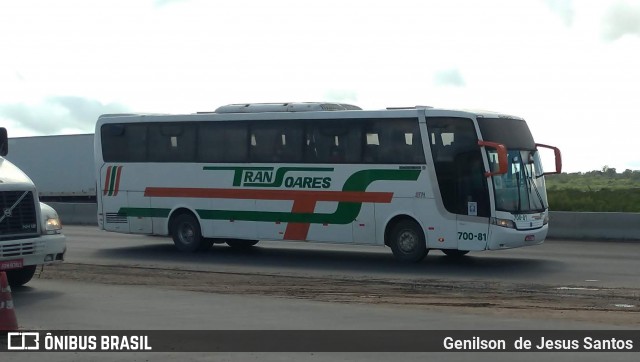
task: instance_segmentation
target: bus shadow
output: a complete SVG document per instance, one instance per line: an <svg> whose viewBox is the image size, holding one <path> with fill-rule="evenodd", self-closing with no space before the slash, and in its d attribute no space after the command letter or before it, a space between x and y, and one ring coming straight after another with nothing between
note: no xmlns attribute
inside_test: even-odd
<svg viewBox="0 0 640 362"><path fill-rule="evenodd" d="M259 245L246 249L236 249L221 245L216 245L209 251L202 253L180 253L170 244L161 244L117 248L97 251L97 256L120 261L135 261L136 265L151 263L164 262L167 267L179 267L189 269L188 264L199 270L224 271L240 268L247 272L281 273L286 272L311 273L316 272L336 274L343 273L355 273L364 274L369 277L394 275L421 278L431 278L439 276L456 277L475 279L488 277L508 280L514 277L534 278L563 271L564 267L562 262L518 256L508 257L502 251L498 257L492 252L477 252L458 258L447 257L437 250L432 250L423 261L413 264L407 264L396 261L388 248L381 248L377 251L345 250L326 250L291 248L283 246L263 246Z"/></svg>

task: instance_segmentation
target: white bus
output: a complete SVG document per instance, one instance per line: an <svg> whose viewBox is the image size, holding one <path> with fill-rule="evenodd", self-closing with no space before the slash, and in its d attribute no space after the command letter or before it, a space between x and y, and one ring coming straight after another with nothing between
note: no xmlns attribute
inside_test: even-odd
<svg viewBox="0 0 640 362"><path fill-rule="evenodd" d="M506 249L544 243L548 228L548 205L539 147L554 149L557 173L562 167L558 148L535 143L526 123L522 118L493 113L450 110L421 107L367 111L351 105L332 103L285 103L281 104L236 104L220 107L216 111L184 115L120 114L101 116L97 121L95 135L96 176L98 181L98 218L100 227L107 231L171 236L177 248L184 251L208 250L213 243L226 243L232 247L249 247L261 240L283 240L386 245L400 261L418 262L432 249L442 250L446 255L460 256L472 251Z"/></svg>

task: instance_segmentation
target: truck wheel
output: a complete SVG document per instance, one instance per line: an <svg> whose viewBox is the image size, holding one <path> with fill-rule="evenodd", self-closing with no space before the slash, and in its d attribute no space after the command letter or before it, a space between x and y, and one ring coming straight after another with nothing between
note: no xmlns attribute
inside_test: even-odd
<svg viewBox="0 0 640 362"><path fill-rule="evenodd" d="M231 239L226 241L226 242L231 248L238 249L246 249L251 247L255 245L260 241L258 240L247 240L235 239Z"/></svg>
<svg viewBox="0 0 640 362"><path fill-rule="evenodd" d="M442 252L447 256L453 258L459 258L469 253L469 251L453 249L442 249Z"/></svg>
<svg viewBox="0 0 640 362"><path fill-rule="evenodd" d="M34 275L37 267L35 264L30 266L25 266L20 269L8 270L6 273L9 285L13 288L22 286L30 281Z"/></svg>
<svg viewBox="0 0 640 362"><path fill-rule="evenodd" d="M195 252L205 248L205 242L201 234L201 229L198 220L190 214L180 214L173 220L172 227L172 236L174 243L178 250L185 252Z"/></svg>
<svg viewBox="0 0 640 362"><path fill-rule="evenodd" d="M395 257L400 261L405 262L419 262L427 255L428 251L423 231L419 225L413 220L403 220L394 225L389 234L389 244Z"/></svg>

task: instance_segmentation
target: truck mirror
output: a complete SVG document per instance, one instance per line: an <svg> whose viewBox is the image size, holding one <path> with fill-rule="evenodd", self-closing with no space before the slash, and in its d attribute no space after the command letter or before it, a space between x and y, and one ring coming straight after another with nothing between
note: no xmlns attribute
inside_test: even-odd
<svg viewBox="0 0 640 362"><path fill-rule="evenodd" d="M6 128L2 127L0 127L0 156L6 156L8 153L8 136Z"/></svg>

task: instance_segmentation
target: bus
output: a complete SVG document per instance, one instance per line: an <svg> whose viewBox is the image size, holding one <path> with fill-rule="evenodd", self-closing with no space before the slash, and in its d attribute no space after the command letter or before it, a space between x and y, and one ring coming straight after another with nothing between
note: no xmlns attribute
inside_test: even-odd
<svg viewBox="0 0 640 362"><path fill-rule="evenodd" d="M473 251L506 249L543 244L548 230L549 211L544 175L561 172L561 156L558 148L536 143L523 118L496 113L420 107L365 110L349 104L302 102L233 104L220 107L214 111L182 115L152 114L109 114L100 116L96 123L94 147L98 196L98 221L101 229L114 232L170 236L178 250L189 252L209 250L213 243L224 243L235 248L248 248L263 240L304 241L388 246L399 261L419 262L434 248L449 256L458 257ZM542 148L551 149L555 158L555 171L544 173L539 152Z"/></svg>

